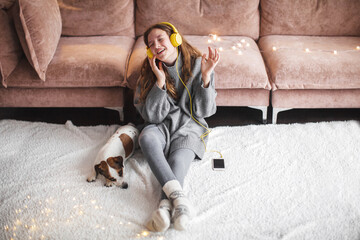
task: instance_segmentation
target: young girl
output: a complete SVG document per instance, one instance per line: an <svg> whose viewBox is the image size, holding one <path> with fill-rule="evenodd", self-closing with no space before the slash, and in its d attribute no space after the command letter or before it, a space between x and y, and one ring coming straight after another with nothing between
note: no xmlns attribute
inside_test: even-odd
<svg viewBox="0 0 360 240"><path fill-rule="evenodd" d="M200 52L181 37L174 26L165 22L151 26L144 34L144 41L148 49L148 57L143 63L134 100L135 106L145 121L146 125L139 137L139 143L144 155L147 160L152 171L162 187L163 192L158 209L153 212L151 219L147 224L147 228L152 231L164 231L168 229L172 220L174 224L174 228L178 230L185 230L190 219L194 213L191 203L184 193L182 186L191 162L196 158L201 159L205 153L206 136L203 140L201 136L206 130L207 124L204 119L212 115L216 112L214 77L213 71L219 60L219 55L216 49L214 50L209 47L209 54L201 56ZM192 115L198 122L193 119Z"/></svg>

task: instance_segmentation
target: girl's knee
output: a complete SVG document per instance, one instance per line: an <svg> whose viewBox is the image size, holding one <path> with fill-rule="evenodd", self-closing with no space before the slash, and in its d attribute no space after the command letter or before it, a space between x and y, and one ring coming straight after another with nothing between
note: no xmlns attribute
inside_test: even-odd
<svg viewBox="0 0 360 240"><path fill-rule="evenodd" d="M145 146L152 142L155 136L154 135L152 132L142 132L139 136L139 144L141 148L144 146Z"/></svg>
<svg viewBox="0 0 360 240"><path fill-rule="evenodd" d="M140 135L139 136L139 144L141 148L144 146L146 146L154 144L154 142L158 142L159 140L159 134L155 131L159 131L156 126L151 126L144 128Z"/></svg>

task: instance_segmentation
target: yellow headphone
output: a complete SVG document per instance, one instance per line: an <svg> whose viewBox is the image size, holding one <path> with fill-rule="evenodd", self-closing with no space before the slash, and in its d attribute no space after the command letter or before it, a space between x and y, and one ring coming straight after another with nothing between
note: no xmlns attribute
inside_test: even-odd
<svg viewBox="0 0 360 240"><path fill-rule="evenodd" d="M159 24L162 24L167 25L171 27L174 33L173 32L170 36L170 41L174 47L177 47L181 45L182 43L182 38L181 36L175 27L171 23L167 22L162 22ZM153 53L152 53L150 48L147 47L147 55L149 58L153 58Z"/></svg>

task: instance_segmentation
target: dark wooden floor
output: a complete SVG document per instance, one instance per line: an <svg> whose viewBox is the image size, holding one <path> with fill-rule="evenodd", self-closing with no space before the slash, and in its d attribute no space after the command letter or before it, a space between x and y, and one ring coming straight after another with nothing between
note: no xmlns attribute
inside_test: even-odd
<svg viewBox="0 0 360 240"><path fill-rule="evenodd" d="M103 108L0 108L0 119L11 119L29 121L35 121L64 124L69 119L76 125L81 126L106 125L117 124L122 124L116 111ZM354 120L360 121L360 109L295 109L283 112L278 114L278 124L300 123L313 122L333 121ZM206 119L210 127L221 126L238 126L254 124L262 124L262 115L261 111L245 107L218 107L217 113L213 116ZM268 114L268 123L271 123L271 115L272 111L269 107Z"/></svg>

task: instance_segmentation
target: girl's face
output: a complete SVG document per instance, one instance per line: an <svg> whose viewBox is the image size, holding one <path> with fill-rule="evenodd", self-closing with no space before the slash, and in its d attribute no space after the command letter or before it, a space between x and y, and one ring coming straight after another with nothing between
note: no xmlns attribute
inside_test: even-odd
<svg viewBox="0 0 360 240"><path fill-rule="evenodd" d="M166 32L160 29L156 28L155 28L149 33L148 37L148 41L149 47L154 56L161 61L167 64L168 65L173 65L175 62L177 58L177 49L171 44L170 39Z"/></svg>

